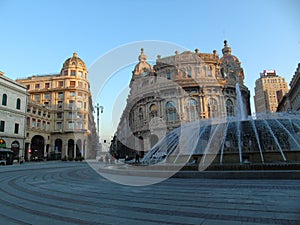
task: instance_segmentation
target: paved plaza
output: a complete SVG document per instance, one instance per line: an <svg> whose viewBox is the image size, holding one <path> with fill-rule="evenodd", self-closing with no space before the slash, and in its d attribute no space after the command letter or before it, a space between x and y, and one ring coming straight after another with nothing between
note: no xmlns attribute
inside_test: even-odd
<svg viewBox="0 0 300 225"><path fill-rule="evenodd" d="M39 162L0 167L0 177L1 181L0 192L0 224L102 224L116 224L120 225L127 224L188 224L217 225L228 224L232 225L271 224L282 224L293 225L300 224L300 180L272 180L202 179L172 178L157 184L139 187L121 185L112 182L99 175L84 162Z"/></svg>

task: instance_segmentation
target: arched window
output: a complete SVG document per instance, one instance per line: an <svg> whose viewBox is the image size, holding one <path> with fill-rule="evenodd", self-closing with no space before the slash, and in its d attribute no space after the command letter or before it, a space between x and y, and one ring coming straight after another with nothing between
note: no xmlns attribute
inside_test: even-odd
<svg viewBox="0 0 300 225"><path fill-rule="evenodd" d="M168 80L172 79L171 78L171 75L170 70L167 70L166 75Z"/></svg>
<svg viewBox="0 0 300 225"><path fill-rule="evenodd" d="M208 110L209 118L214 118L218 116L218 109L217 100L213 98L211 98L210 100L209 98L208 106Z"/></svg>
<svg viewBox="0 0 300 225"><path fill-rule="evenodd" d="M139 118L139 125L142 126L143 126L143 109L141 108L139 108L138 116Z"/></svg>
<svg viewBox="0 0 300 225"><path fill-rule="evenodd" d="M234 115L234 107L233 102L229 99L227 99L226 103L226 107L227 117L233 117Z"/></svg>
<svg viewBox="0 0 300 225"><path fill-rule="evenodd" d="M152 104L150 107L150 118L152 118L157 117L158 113L158 109L156 104Z"/></svg>
<svg viewBox="0 0 300 225"><path fill-rule="evenodd" d="M7 94L3 94L2 97L2 105L5 106L7 105Z"/></svg>
<svg viewBox="0 0 300 225"><path fill-rule="evenodd" d="M196 100L194 99L190 99L187 104L186 110L187 109L188 120L191 121L195 121L197 119L198 115L198 105Z"/></svg>
<svg viewBox="0 0 300 225"><path fill-rule="evenodd" d="M166 119L168 123L176 123L178 120L176 108L175 104L171 101L169 101L168 103L167 101L166 108Z"/></svg>
<svg viewBox="0 0 300 225"><path fill-rule="evenodd" d="M16 109L19 109L20 111L21 105L21 101L18 97L17 99L16 104Z"/></svg>

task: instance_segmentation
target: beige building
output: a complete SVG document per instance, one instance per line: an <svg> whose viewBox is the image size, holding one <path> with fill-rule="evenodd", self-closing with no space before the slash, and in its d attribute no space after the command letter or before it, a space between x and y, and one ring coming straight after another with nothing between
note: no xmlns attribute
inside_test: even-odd
<svg viewBox="0 0 300 225"><path fill-rule="evenodd" d="M278 107L278 111L282 112L287 111L300 111L300 63L299 63L294 75L292 79L289 84L290 86L290 88L289 92L285 95L283 99L280 103Z"/></svg>
<svg viewBox="0 0 300 225"><path fill-rule="evenodd" d="M197 48L195 52L187 51L180 53L176 51L174 55L163 58L159 55L154 66L148 64L143 48L138 58L140 60L133 70L132 77L130 84L130 93L127 100L127 104L121 119L111 147L112 154L118 154L122 157L133 154L134 150L140 152L140 156L143 157L145 151L149 150L159 140L165 136L168 132L185 123L201 120L211 120L217 118L233 117L239 115L244 118L251 114L250 109L250 93L248 89L244 84L244 72L240 62L236 56L232 55L231 49L225 40L221 59L215 50L213 53L200 53ZM240 89L242 105L240 113L236 107L238 99L237 85Z"/></svg>
<svg viewBox="0 0 300 225"><path fill-rule="evenodd" d="M24 149L26 122L25 124L26 118L27 96L26 88L22 85L6 77L3 72L0 71L0 148L4 148L12 150L14 153L14 159L18 159L24 156Z"/></svg>
<svg viewBox="0 0 300 225"><path fill-rule="evenodd" d="M95 131L95 125L93 115L93 109L91 101L90 85L88 79L88 72L85 63L74 52L73 56L65 61L59 74L54 74L28 77L24 79L19 79L16 81L27 87L29 95L30 93L27 122L29 126L26 142L27 151L38 155L38 157L42 157L47 153L48 157L52 155L61 155L61 157L75 158L82 156L86 158L95 158L95 142L98 140L93 140L97 135L91 132Z"/></svg>
<svg viewBox="0 0 300 225"><path fill-rule="evenodd" d="M256 113L265 112L276 112L279 103L282 99L285 94L289 92L288 86L284 78L281 77L277 75L275 70L264 70L264 72L260 74L260 78L256 80L255 85L255 94L254 98L255 108Z"/></svg>

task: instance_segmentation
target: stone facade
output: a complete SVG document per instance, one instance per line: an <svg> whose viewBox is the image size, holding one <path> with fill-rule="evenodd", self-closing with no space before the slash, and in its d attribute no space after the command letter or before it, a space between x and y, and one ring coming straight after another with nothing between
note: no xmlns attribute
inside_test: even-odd
<svg viewBox="0 0 300 225"><path fill-rule="evenodd" d="M26 143L27 151L34 150L31 145L35 142L33 137L38 138L36 146L39 156L47 154L48 156L57 154L71 158L82 156L86 158L95 158L96 151L95 146L96 141L95 126L93 114L93 107L91 101L90 85L88 79L88 72L85 63L74 53L72 57L67 59L64 63L60 73L40 76L33 76L23 79L19 79L16 81L27 87L30 96L27 121L29 128Z"/></svg>
<svg viewBox="0 0 300 225"><path fill-rule="evenodd" d="M162 58L158 55L155 66L150 65L147 61L147 57L142 49L139 59L139 63L135 66L130 84L130 93L127 100L127 105L124 111L111 147L111 153L118 154L122 157L134 154L134 150L140 152L141 156L170 131L183 124L189 122L236 116L237 94L236 87L237 83L241 89L243 105L245 105L243 118L251 114L250 107L250 93L248 89L244 84L244 72L237 57L231 54L231 49L225 40L221 59L215 50L213 53L200 53L198 49L193 52L187 51L180 53L176 51L175 55Z"/></svg>
<svg viewBox="0 0 300 225"><path fill-rule="evenodd" d="M0 135L0 148L6 148L12 150L14 153L14 158L18 159L24 156L24 146L26 123L25 124L26 118L27 96L26 88L22 85L6 77L3 72L0 72Z"/></svg>
<svg viewBox="0 0 300 225"><path fill-rule="evenodd" d="M255 106L256 113L265 112L276 112L279 103L283 98L283 97L287 92L288 94L288 86L284 78L281 77L277 75L275 70L267 71L266 69L264 72L260 74L260 78L256 80L255 85L255 94L254 98Z"/></svg>
<svg viewBox="0 0 300 225"><path fill-rule="evenodd" d="M291 81L290 82L290 88L289 92L285 95L283 99L280 103L278 107L278 111L282 112L285 111L300 111L300 62Z"/></svg>

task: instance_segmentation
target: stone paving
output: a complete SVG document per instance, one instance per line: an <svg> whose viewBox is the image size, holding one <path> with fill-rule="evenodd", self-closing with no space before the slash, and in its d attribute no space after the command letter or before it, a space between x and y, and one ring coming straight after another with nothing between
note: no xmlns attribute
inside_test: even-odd
<svg viewBox="0 0 300 225"><path fill-rule="evenodd" d="M100 176L84 162L43 162L39 163L27 163L20 165L0 166L0 178L1 182L0 191L0 224L117 224L185 224L218 225L227 224L234 225L275 224L300 225L300 180L257 180L172 178L157 184L139 187L127 186L114 183Z"/></svg>

